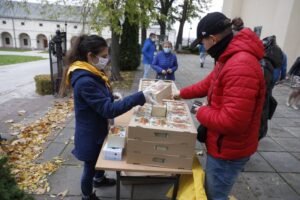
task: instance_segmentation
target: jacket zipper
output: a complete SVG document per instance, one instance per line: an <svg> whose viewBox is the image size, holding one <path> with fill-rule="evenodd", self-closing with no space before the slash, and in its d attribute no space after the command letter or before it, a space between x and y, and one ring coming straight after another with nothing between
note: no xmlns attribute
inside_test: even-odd
<svg viewBox="0 0 300 200"><path fill-rule="evenodd" d="M217 140L218 153L220 154L221 153L221 149L223 141L224 136L222 135L220 135Z"/></svg>

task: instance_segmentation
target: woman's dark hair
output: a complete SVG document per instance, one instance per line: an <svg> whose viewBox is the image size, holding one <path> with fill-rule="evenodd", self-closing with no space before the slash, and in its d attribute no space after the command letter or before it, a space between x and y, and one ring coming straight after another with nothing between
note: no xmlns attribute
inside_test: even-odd
<svg viewBox="0 0 300 200"><path fill-rule="evenodd" d="M104 38L101 37L96 35L89 35L91 36L86 35L82 35L78 37L77 37L72 45L71 49L68 52L65 60L66 66L64 69L62 80L60 87L59 95L61 96L65 96L67 91L71 88L70 87L66 85L67 73L70 66L70 65L76 61L83 61L87 62L87 54L90 52L95 55L99 54L103 50L108 47L108 46Z"/></svg>
<svg viewBox="0 0 300 200"><path fill-rule="evenodd" d="M234 31L239 31L243 29L244 28L244 24L243 20L239 17L235 18L232 20L232 27Z"/></svg>
<svg viewBox="0 0 300 200"><path fill-rule="evenodd" d="M106 42L102 37L96 35L92 35L88 36L86 35L82 35L75 39L72 49L68 52L66 61L67 66L71 65L73 62L78 61L87 61L87 54L90 52L95 55L99 54L104 48L108 47L107 43Z"/></svg>

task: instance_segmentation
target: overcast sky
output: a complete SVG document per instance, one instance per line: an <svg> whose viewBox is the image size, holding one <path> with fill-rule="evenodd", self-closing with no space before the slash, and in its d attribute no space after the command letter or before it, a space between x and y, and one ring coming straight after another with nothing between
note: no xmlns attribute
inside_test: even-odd
<svg viewBox="0 0 300 200"><path fill-rule="evenodd" d="M187 22L185 24L183 34L183 38L185 38L187 39L189 35L189 30L191 26L190 34L190 38L196 38L196 31L199 20L200 19L194 19L191 24ZM208 12L213 12L217 11L222 12L223 0L212 0L212 3L210 9L209 8ZM176 23L175 24L173 28L177 31L178 34L179 22L178 22ZM202 17L206 15L206 13L202 15Z"/></svg>

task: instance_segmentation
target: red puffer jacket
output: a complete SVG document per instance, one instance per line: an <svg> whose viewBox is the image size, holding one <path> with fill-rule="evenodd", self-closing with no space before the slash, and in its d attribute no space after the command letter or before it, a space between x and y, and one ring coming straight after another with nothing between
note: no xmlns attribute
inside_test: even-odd
<svg viewBox="0 0 300 200"><path fill-rule="evenodd" d="M256 151L258 144L258 135L265 94L265 84L262 70L259 61L264 56L264 48L262 43L253 31L249 29L242 29L233 39L218 60L214 69L205 79L195 84L182 89L180 92L181 97L185 99L197 98L207 96L211 106L202 106L198 111L196 115L199 122L209 129L206 142L207 152L214 157L229 160L237 159L249 156Z"/></svg>

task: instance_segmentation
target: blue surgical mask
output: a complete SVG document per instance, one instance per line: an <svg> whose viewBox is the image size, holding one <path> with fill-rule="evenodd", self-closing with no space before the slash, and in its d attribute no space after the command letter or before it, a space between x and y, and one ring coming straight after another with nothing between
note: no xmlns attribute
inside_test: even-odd
<svg viewBox="0 0 300 200"><path fill-rule="evenodd" d="M164 52L166 53L170 53L171 52L171 48L163 48Z"/></svg>

